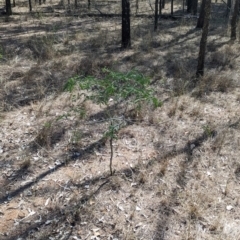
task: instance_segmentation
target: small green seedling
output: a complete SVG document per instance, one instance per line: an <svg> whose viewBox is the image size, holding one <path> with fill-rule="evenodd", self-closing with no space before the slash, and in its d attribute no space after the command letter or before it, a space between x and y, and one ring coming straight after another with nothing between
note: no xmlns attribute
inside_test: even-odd
<svg viewBox="0 0 240 240"><path fill-rule="evenodd" d="M69 79L65 85L64 89L71 92L73 91L76 84L83 90L87 90L90 94L83 94L86 100L91 100L97 104L104 105L108 107L112 104L118 104L124 101L126 104L126 106L130 105L140 109L143 102L148 102L155 108L159 107L162 103L155 97L153 91L150 87L150 79L144 76L140 73L136 71L131 71L127 73L115 72L105 68L102 70L104 77L100 79L93 76L81 77L83 76L77 76ZM112 164L113 154L113 140L117 138L117 131L126 124L123 118L115 117L113 110L109 110L107 113L109 120L108 122L110 123L108 129L105 134L105 137L110 139L111 156L110 159L110 172L113 176Z"/></svg>

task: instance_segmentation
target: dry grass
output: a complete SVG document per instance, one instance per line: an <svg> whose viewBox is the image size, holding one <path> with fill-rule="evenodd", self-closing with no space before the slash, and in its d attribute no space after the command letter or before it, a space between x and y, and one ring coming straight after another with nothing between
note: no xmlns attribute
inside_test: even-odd
<svg viewBox="0 0 240 240"><path fill-rule="evenodd" d="M132 48L125 51L120 50L120 40L121 31L119 18L85 17L78 18L74 15L88 12L86 2L78 2L84 11L80 13L65 2L58 3L54 1L41 6L33 5L35 13L27 14L27 4L19 2L14 10L20 13L6 19L1 17L0 43L0 111L0 239L127 239L230 239L239 239L239 181L240 177L239 152L240 137L239 110L240 95L239 86L239 46L227 41L226 33L222 33L220 22L212 22L206 61L206 73L193 90L191 83L195 75L200 37L200 32L193 29L197 19L184 19L177 21L161 19L158 32L152 32L153 24L152 19L136 17L132 19ZM164 104L155 110L146 105L125 111L126 107L124 102L119 106L113 106L111 110L117 115L125 114L126 126L120 130L113 142L114 155L113 160L114 176L109 177L110 144L108 139L103 137L108 127L106 108L83 100L80 89L76 88L71 94L62 91L67 80L74 75L103 77L102 67L116 71L127 72L134 68L153 79L152 85L157 96ZM98 8L103 12L120 11L120 6L113 3ZM152 13L149 3L140 1L140 7L146 9L146 14ZM92 5L91 13L99 13ZM48 14L54 8L54 13Z"/></svg>

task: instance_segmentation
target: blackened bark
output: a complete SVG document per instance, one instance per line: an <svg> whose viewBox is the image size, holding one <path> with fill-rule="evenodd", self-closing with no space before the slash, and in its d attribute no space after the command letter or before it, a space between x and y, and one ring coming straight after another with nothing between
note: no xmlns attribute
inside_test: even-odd
<svg viewBox="0 0 240 240"><path fill-rule="evenodd" d="M173 0L171 0L171 14L173 17Z"/></svg>
<svg viewBox="0 0 240 240"><path fill-rule="evenodd" d="M155 16L154 27L154 31L156 31L158 26L158 0L155 0Z"/></svg>
<svg viewBox="0 0 240 240"><path fill-rule="evenodd" d="M162 0L162 9L166 8L165 7L165 0Z"/></svg>
<svg viewBox="0 0 240 240"><path fill-rule="evenodd" d="M162 12L162 0L159 0L159 16L161 16Z"/></svg>
<svg viewBox="0 0 240 240"><path fill-rule="evenodd" d="M187 12L192 14L195 15L197 14L198 0L187 0Z"/></svg>
<svg viewBox="0 0 240 240"><path fill-rule="evenodd" d="M239 5L239 0L235 0L233 4L233 8L231 20L231 40L234 40L232 41L236 40L236 31L238 19Z"/></svg>
<svg viewBox="0 0 240 240"><path fill-rule="evenodd" d="M187 0L187 12L190 13L191 13L192 9L192 6L193 0Z"/></svg>
<svg viewBox="0 0 240 240"><path fill-rule="evenodd" d="M191 13L194 15L197 15L198 1L199 0L193 0L192 3L192 9Z"/></svg>
<svg viewBox="0 0 240 240"><path fill-rule="evenodd" d="M204 67L205 55L207 42L208 32L210 18L211 6L211 0L206 0L205 7L205 16L203 28L202 33L202 37L201 37L199 53L198 62L197 71L196 73L197 77L203 76L204 74Z"/></svg>
<svg viewBox="0 0 240 240"><path fill-rule="evenodd" d="M232 6L232 0L227 0L227 4L226 17L228 17Z"/></svg>
<svg viewBox="0 0 240 240"><path fill-rule="evenodd" d="M131 46L130 28L130 5L129 0L122 0L122 46L123 48L127 48Z"/></svg>
<svg viewBox="0 0 240 240"><path fill-rule="evenodd" d="M138 12L139 4L139 0L136 0L136 9L135 14L139 13Z"/></svg>
<svg viewBox="0 0 240 240"><path fill-rule="evenodd" d="M29 0L29 11L32 12L32 4L31 0Z"/></svg>
<svg viewBox="0 0 240 240"><path fill-rule="evenodd" d="M205 12L206 0L202 0L202 2L199 16L196 28L203 28L205 16Z"/></svg>
<svg viewBox="0 0 240 240"><path fill-rule="evenodd" d="M10 0L6 0L6 15L9 15L7 16L12 15L11 1Z"/></svg>

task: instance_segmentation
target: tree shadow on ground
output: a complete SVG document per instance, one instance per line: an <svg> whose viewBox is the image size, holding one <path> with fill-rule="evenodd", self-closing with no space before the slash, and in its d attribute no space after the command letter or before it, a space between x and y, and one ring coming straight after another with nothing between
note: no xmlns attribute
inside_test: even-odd
<svg viewBox="0 0 240 240"><path fill-rule="evenodd" d="M26 238L32 234L35 234L42 231L46 231L47 226L46 221L49 220L57 219L57 223L52 223L50 224L53 229L50 231L49 236L53 235L53 230L56 226L64 223L66 228L75 226L81 219L81 212L78 211L90 198L99 193L104 185L111 183L111 178L107 172L106 172L89 180L85 180L81 183L76 183L73 185L84 192L84 188L88 183L95 187L95 190L87 194L83 194L83 196L77 199L77 205L71 204L67 206L57 207L49 213L41 215L41 221L38 222L39 216L34 216L29 224L20 226L6 237L6 240L14 239L17 237L21 237ZM150 168L159 163L164 159L171 158L183 153L187 156L186 160L183 164L183 170L178 173L177 182L183 187L186 185L187 181L184 177L187 169L192 164L192 144L196 148L200 147L209 136L204 132L201 136L197 137L193 140L186 143L184 147L170 151L149 161L146 167L146 169ZM34 180L24 185L0 198L0 203L6 202L10 199L15 198L20 195L24 191L29 189L39 182L45 177L58 170L65 167L69 163L77 160L86 159L87 156L92 154L94 148L96 148L99 144L103 144L104 139L100 139L82 150L78 151L78 156L74 155L70 158L53 169L45 171L37 176ZM156 232L155 239L163 239L165 229L168 227L168 220L171 214L171 205L175 200L177 189L174 189L171 195L171 203L160 206L159 213L161 213L161 222L159 222ZM130 179L133 174L137 174L139 167L138 163L137 165L131 167L131 170L127 168L117 171L114 175L125 176Z"/></svg>

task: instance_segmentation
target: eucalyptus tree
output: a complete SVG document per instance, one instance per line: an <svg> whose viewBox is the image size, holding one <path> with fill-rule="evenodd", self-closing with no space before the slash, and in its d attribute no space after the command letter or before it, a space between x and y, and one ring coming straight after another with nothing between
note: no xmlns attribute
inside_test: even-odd
<svg viewBox="0 0 240 240"><path fill-rule="evenodd" d="M127 48L131 46L131 42L130 27L130 4L129 0L122 0L122 46L123 48Z"/></svg>
<svg viewBox="0 0 240 240"><path fill-rule="evenodd" d="M205 75L204 74L204 68L205 54L206 50L208 33L210 17L211 9L211 0L205 0L204 16L204 20L202 32L202 36L200 42L200 46L198 60L197 72L196 73L197 77Z"/></svg>

